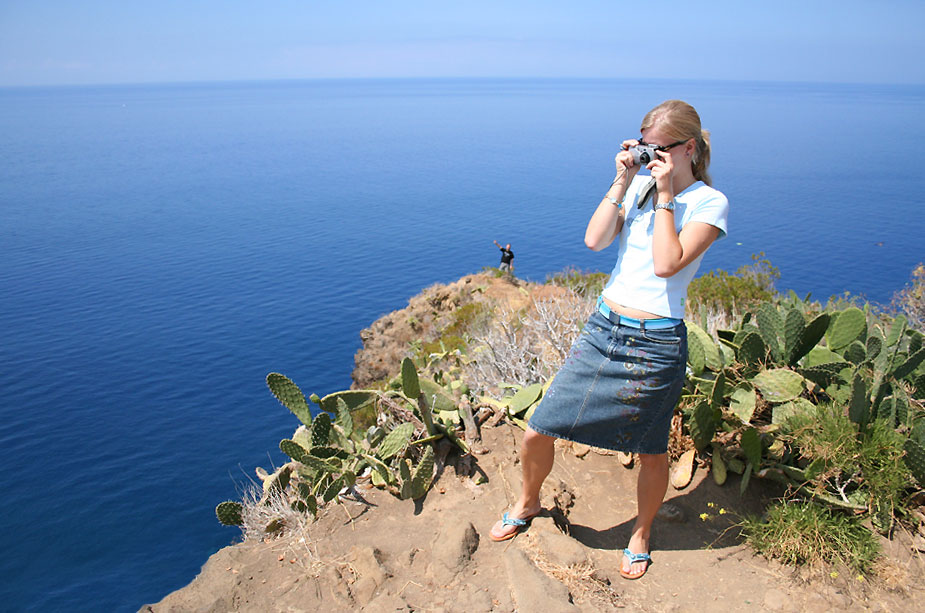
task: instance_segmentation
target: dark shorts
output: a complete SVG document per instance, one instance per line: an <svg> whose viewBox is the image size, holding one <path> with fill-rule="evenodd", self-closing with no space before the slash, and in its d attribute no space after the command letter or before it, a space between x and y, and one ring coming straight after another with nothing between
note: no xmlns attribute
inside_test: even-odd
<svg viewBox="0 0 925 613"><path fill-rule="evenodd" d="M645 330L614 323L595 310L528 423L533 429L543 434L611 450L649 454L666 453L672 415L682 392L687 358L687 336L685 323L667 329Z"/></svg>

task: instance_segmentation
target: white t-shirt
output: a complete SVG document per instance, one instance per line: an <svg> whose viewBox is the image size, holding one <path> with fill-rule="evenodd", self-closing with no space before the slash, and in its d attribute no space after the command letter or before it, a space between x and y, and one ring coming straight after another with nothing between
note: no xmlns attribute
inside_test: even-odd
<svg viewBox="0 0 925 613"><path fill-rule="evenodd" d="M652 177L636 175L629 186L624 202L625 221L618 238L619 255L611 276L602 293L604 297L615 303L666 317L684 318L687 289L699 266L704 254L698 257L671 277L661 278L655 275L652 248L655 214L653 205L657 198L655 192L641 211L636 206L643 189ZM727 235L728 200L721 192L701 182L697 181L677 195L674 216L678 233L688 223L693 221L707 223L720 229L718 239Z"/></svg>

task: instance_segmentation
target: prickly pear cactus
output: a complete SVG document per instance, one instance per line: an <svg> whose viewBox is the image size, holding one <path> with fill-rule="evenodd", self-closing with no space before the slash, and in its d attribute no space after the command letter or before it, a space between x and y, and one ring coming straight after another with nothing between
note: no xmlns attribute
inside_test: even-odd
<svg viewBox="0 0 925 613"><path fill-rule="evenodd" d="M544 387L541 382L536 384L528 385L523 387L515 393L512 397L508 399L508 414L512 416L519 416L525 413L529 407L537 401L542 393Z"/></svg>
<svg viewBox="0 0 925 613"><path fill-rule="evenodd" d="M395 428L387 434L377 448L376 455L382 460L387 460L399 453L409 442L414 431L414 425L409 422L405 422Z"/></svg>
<svg viewBox="0 0 925 613"><path fill-rule="evenodd" d="M700 401L693 411L689 425L690 433L697 451L701 451L710 445L716 431L717 423L714 410L706 401Z"/></svg>
<svg viewBox="0 0 925 613"><path fill-rule="evenodd" d="M796 309L786 309L786 313L784 317L784 356L789 363L791 354L792 354L806 325L802 313Z"/></svg>
<svg viewBox="0 0 925 613"><path fill-rule="evenodd" d="M861 427L866 426L870 419L870 412L871 406L867 384L859 372L853 379L851 390L851 397L848 414L850 420Z"/></svg>
<svg viewBox="0 0 925 613"><path fill-rule="evenodd" d="M739 350L738 355L739 360L749 367L757 369L761 362L766 359L767 349L765 343L760 334L752 332L745 335L742 340Z"/></svg>
<svg viewBox="0 0 925 613"><path fill-rule="evenodd" d="M417 399L421 392L418 375L415 367L412 361L407 357L402 360L401 367L401 377L403 393L409 398L413 400Z"/></svg>
<svg viewBox="0 0 925 613"><path fill-rule="evenodd" d="M803 392L803 378L799 373L786 369L772 369L759 372L751 381L766 400L773 403L785 402L796 398Z"/></svg>
<svg viewBox="0 0 925 613"><path fill-rule="evenodd" d="M858 340L853 340L844 351L844 356L846 359L854 364L860 364L867 359L866 345Z"/></svg>
<svg viewBox="0 0 925 613"><path fill-rule="evenodd" d="M230 526L239 526L243 524L242 513L243 507L239 502L231 501L225 501L220 503L216 506L215 511L217 518L223 525Z"/></svg>
<svg viewBox="0 0 925 613"><path fill-rule="evenodd" d="M410 498L417 499L423 496L426 492L430 485L433 474L434 466L434 451L432 446L428 446L421 459L412 476L411 483Z"/></svg>
<svg viewBox="0 0 925 613"><path fill-rule="evenodd" d="M784 324L779 312L773 304L769 303L764 303L760 305L756 314L756 318L760 335L769 349L772 356L775 361L780 361L782 352L780 338L783 334L784 330Z"/></svg>
<svg viewBox="0 0 925 613"><path fill-rule="evenodd" d="M279 449L293 460L300 462L302 458L307 452L306 450L297 443L289 439L284 439L279 442Z"/></svg>
<svg viewBox="0 0 925 613"><path fill-rule="evenodd" d="M326 446L329 442L331 430L331 423L330 415L325 412L320 412L314 419L311 424L312 438L312 447L321 446Z"/></svg>
<svg viewBox="0 0 925 613"><path fill-rule="evenodd" d="M301 421L305 425L311 425L312 421L311 413L308 406L303 393L288 377L279 373L272 372L267 375L266 381L269 388L273 395Z"/></svg>
<svg viewBox="0 0 925 613"><path fill-rule="evenodd" d="M829 325L830 317L828 314L824 313L819 315L803 328L798 337L790 352L789 359L789 365L794 365L812 350L823 337Z"/></svg>
<svg viewBox="0 0 925 613"><path fill-rule="evenodd" d="M754 428L749 428L741 433L740 443L747 460L752 465L753 469L757 469L761 463L762 445L758 431Z"/></svg>
<svg viewBox="0 0 925 613"><path fill-rule="evenodd" d="M687 331L690 353L690 345L693 338L695 343L700 345L703 350L704 366L714 371L722 370L723 365L723 360L720 351L715 342L708 332L698 325L692 322L686 320Z"/></svg>
<svg viewBox="0 0 925 613"><path fill-rule="evenodd" d="M866 316L863 311L855 307L851 307L843 311L839 312L837 316L829 327L827 338L829 348L834 351L838 351L848 346L851 342L859 337L866 328Z"/></svg>
<svg viewBox="0 0 925 613"><path fill-rule="evenodd" d="M905 453L904 460L909 469L921 487L925 488L925 445L916 440L910 438L905 441L904 446Z"/></svg>

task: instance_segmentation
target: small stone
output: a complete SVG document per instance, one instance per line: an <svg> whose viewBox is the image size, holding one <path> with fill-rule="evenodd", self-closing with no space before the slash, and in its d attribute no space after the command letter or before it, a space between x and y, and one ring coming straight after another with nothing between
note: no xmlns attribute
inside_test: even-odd
<svg viewBox="0 0 925 613"><path fill-rule="evenodd" d="M621 452L617 452L617 456L619 461L624 467L628 468L632 467L634 459L633 454L629 453Z"/></svg>
<svg viewBox="0 0 925 613"><path fill-rule="evenodd" d="M591 448L590 446L585 444L579 443L574 443L572 449L574 455L579 458L583 458L585 456L590 452Z"/></svg>

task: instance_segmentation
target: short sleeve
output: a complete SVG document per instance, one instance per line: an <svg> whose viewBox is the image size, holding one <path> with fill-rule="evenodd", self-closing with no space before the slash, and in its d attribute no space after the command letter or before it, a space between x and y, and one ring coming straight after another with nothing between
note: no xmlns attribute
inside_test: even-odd
<svg viewBox="0 0 925 613"><path fill-rule="evenodd" d="M702 222L716 227L721 231L717 239L727 236L727 224L729 204L727 198L720 192L713 190L714 192L694 206L689 217L684 223L695 222Z"/></svg>

